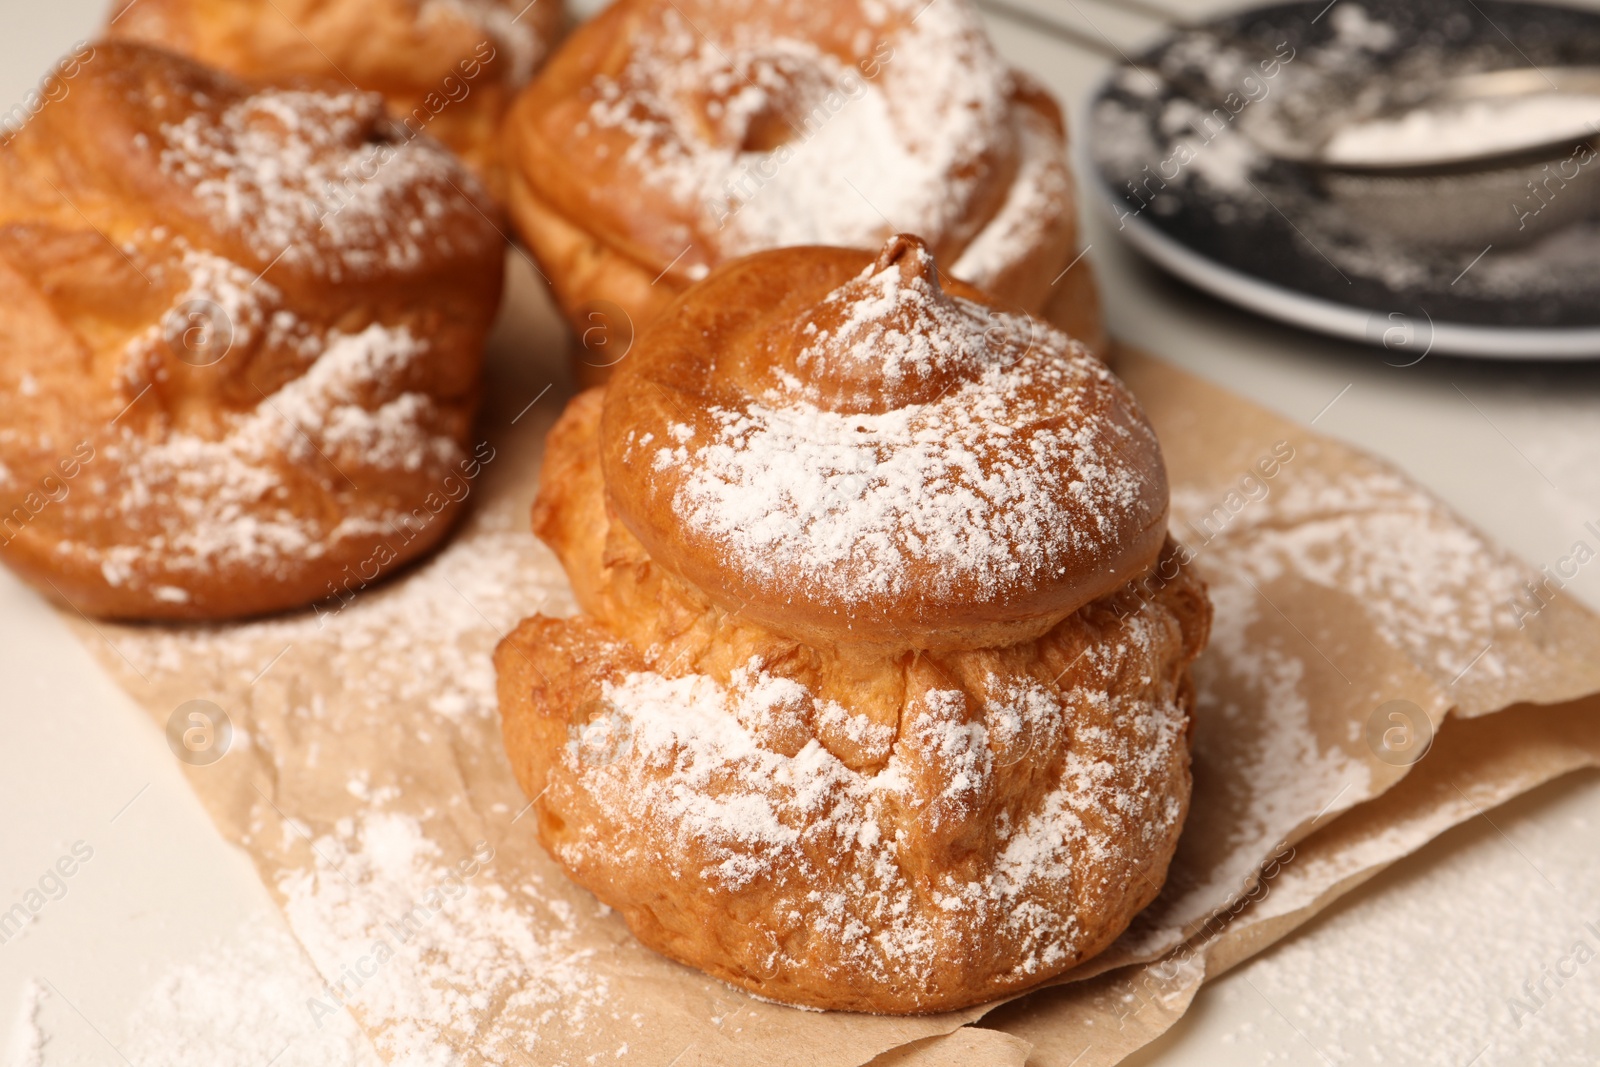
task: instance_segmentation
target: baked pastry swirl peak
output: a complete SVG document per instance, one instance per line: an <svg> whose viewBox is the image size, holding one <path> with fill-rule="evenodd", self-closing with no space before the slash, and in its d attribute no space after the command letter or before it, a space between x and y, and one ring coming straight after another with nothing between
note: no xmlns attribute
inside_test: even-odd
<svg viewBox="0 0 1600 1067"><path fill-rule="evenodd" d="M1164 543L1168 493L1159 447L1134 398L1103 364L1067 336L954 280L943 281L924 242L901 234L877 254L819 247L756 255L723 268L668 311L619 374L607 396L601 442L605 477L618 515L657 560L731 610L803 641L871 641L906 649L973 649L1031 639L1153 565Z"/></svg>
<svg viewBox="0 0 1600 1067"><path fill-rule="evenodd" d="M992 339L998 349L1026 345L1031 330L1009 331L1004 328L1030 322L1014 316L1004 322L991 322L987 309L944 294L931 252L918 237L892 237L871 266L827 295L819 304L802 308L792 320L773 323L771 340L758 348L764 357L761 369L776 395L786 394L840 414L881 414L910 405L933 403L952 388L979 375L984 360L1021 354L1015 351L987 352L990 326L999 325Z"/></svg>

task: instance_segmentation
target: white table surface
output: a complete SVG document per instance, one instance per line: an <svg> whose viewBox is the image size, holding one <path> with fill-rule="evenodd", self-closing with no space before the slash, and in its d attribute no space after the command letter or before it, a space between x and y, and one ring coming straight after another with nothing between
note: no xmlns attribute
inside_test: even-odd
<svg viewBox="0 0 1600 1067"><path fill-rule="evenodd" d="M28 982L50 989L39 1010L46 1064L162 1064L161 1042L179 1007L189 1029L212 1018L216 1065L320 1063L342 1067L348 1032L297 1039L294 1048L249 1046L273 1028L193 995L151 1001L151 991L187 964L189 982L204 982L208 964L284 925L243 854L222 842L186 785L158 730L104 675L42 600L0 571L0 910L10 907L78 840L95 851L22 936L0 944L0 1067L4 1066ZM1515 1019L1512 1003L1600 919L1600 775L1584 773L1549 786L1458 829L1378 878L1284 943L1202 991L1185 1021L1135 1060L1160 1065L1287 1063L1593 1063L1600 1060L1600 963L1582 966L1529 1018ZM1434 357L1406 370L1386 366L1379 351L1303 333L1221 305L1149 268L1086 208L1087 231L1114 333L1303 423L1350 441L1397 464L1535 566L1557 560L1600 514L1600 364L1482 364ZM9 107L78 39L90 37L103 12L102 0L3 1L0 41L0 106ZM1000 48L1078 108L1105 67L1100 58L998 17L991 24ZM1151 30L1149 22L1086 0L1023 0L1039 10L1129 45ZM1600 565L1582 570L1570 592L1600 607ZM296 981L311 980L290 952L284 966Z"/></svg>

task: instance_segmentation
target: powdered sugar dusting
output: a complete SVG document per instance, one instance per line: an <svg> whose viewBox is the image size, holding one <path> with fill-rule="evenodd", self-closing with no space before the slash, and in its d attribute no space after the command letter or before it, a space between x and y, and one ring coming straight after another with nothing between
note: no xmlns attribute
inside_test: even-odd
<svg viewBox="0 0 1600 1067"><path fill-rule="evenodd" d="M1389 646L1401 651L1442 689L1452 690L1466 715L1501 706L1503 693L1530 680L1502 635L1517 628L1513 606L1521 600L1532 572L1457 518L1449 510L1402 475L1363 457L1349 475L1335 479L1308 465L1286 481L1264 507L1243 514L1216 547L1229 555L1229 567L1263 585L1288 575L1348 598ZM1199 524L1209 517L1199 494L1174 499L1174 514ZM1309 444L1303 447L1315 454L1322 446Z"/></svg>
<svg viewBox="0 0 1600 1067"><path fill-rule="evenodd" d="M646 453L655 470L682 475L672 504L684 525L715 538L733 564L760 582L797 581L802 591L856 603L907 592L913 567L937 569L929 595L944 596L957 589L990 599L1050 579L1090 559L1104 560L1118 548L1130 515L1140 515L1151 475L1138 461L1155 450L1151 433L1077 400L1121 389L1104 366L1060 333L1034 320L931 293L890 267L872 275L835 336L819 333L799 361L811 377L829 372L829 361L874 369L890 387L954 369L956 380L941 396L878 413L855 413L819 407L798 380L755 398L742 410L712 406L701 420L709 439L687 424L673 428L674 441ZM908 306L924 329L901 328L893 316Z"/></svg>
<svg viewBox="0 0 1600 1067"><path fill-rule="evenodd" d="M272 309L279 295L267 282L248 287L249 272L216 256L189 251L185 260L193 280L176 307L201 294L220 303L233 326L235 346L244 347L261 334L269 347L302 351L310 361L307 370L244 412L224 415L219 429L206 434L173 429L153 437L126 420L103 449L118 471L117 483L102 486L114 510L125 518L124 543L105 549L83 544L81 551L99 556L103 573L112 584L125 584L136 570L158 565L165 571L206 574L221 566L247 566L271 572L317 558L344 540L384 531L386 514L376 503L332 519L296 507L284 494L284 467L324 468L332 481L374 466L411 472L456 464L465 452L454 438L441 430L433 399L402 386L418 365L434 357L430 346L403 327L374 324L354 334L311 332L290 313ZM128 365L137 374L152 350L168 342L159 324L129 345Z"/></svg>
<svg viewBox="0 0 1600 1067"><path fill-rule="evenodd" d="M132 1033L119 1044L123 1056L140 1067L256 1067L275 1055L274 1067L378 1067L382 1063L348 1012L316 1018L306 1008L322 987L300 944L276 926L256 925L210 947L200 960L180 965L155 978L128 1026Z"/></svg>
<svg viewBox="0 0 1600 1067"><path fill-rule="evenodd" d="M556 561L526 533L526 509L537 464L531 447L512 459L509 446L499 442L508 454L490 466L495 473L514 467L519 480L482 488L483 504L453 543L430 561L385 586L362 590L349 602L294 616L232 625L189 627L100 627L105 639L84 627L84 642L147 703L157 724L165 721L174 706L203 692L224 703L235 721L237 751L226 758L259 760L269 782L281 783L273 798L333 857L361 856L361 886L434 888L433 879L470 854L474 835L453 846L447 825L452 815L468 822L473 807L490 817L512 820L523 802L496 752L494 677L488 656L498 637L531 611L564 616L574 609ZM823 1032L850 1047L868 1021L852 1016L794 1016L634 950L620 926L590 910L588 896L572 891L525 832L477 877L496 878L522 857L547 872L537 887L509 877L505 884L531 901L523 917L527 928L556 941L568 935L566 900L578 901L575 918L590 939L617 953L574 961L610 982L604 1004L587 1017L587 1035L602 1037L568 1056L536 1055L529 1062L583 1062L591 1050L623 1060L666 1063L683 1049L653 1047L637 1021L659 1001L670 1001L677 1020L712 1044L723 1039L758 1044L766 1035L815 1057L814 1036ZM1034 723L1072 720L1055 711L1066 698L1023 692L994 696L980 718L987 736L933 712L924 748L939 758L955 786L1020 773L1007 765L1018 738L1033 738ZM1242 661L1236 671L1251 686L1234 720L1212 713L1209 718L1235 737L1250 737L1263 723L1305 733L1344 720L1310 698L1303 672L1316 653L1299 645L1294 664ZM296 885L310 936L325 928L359 929L360 912L319 888L339 875L317 862L295 829L274 823L243 844L265 868L273 869L278 840L296 849L294 866L314 869ZM750 723L775 719L799 702L798 688L752 665L739 685L719 697L714 689L693 699L761 736ZM1015 830L1006 854L1019 872L1042 869L1048 857L1085 840L1070 819L1040 815L1038 833ZM232 811L262 803L246 785L243 806L213 788L234 775L195 775L197 787L225 833L231 834ZM1200 564L1213 584L1249 591L1233 574L1243 564L1219 542L1201 549ZM1196 782L1196 803L1253 773L1230 763ZM1276 777L1261 780L1263 792L1234 796L1246 811L1275 809L1276 795L1293 784ZM315 828L303 821L337 799L360 802L349 823ZM1239 655L1241 637L1224 631L1209 658L1213 680ZM494 1006L454 996L455 978L436 988L467 1015L450 1024L460 1030ZM1177 516L1197 519L1213 503L1207 490L1179 488ZM1242 854L1246 871L1274 844L1252 837L1215 845ZM372 945L346 959L335 937L322 982L331 984ZM725 849L727 877L754 877L738 859L739 835L716 838ZM742 810L732 825L753 841L773 825ZM527 1033L561 1025L559 1009L524 1020ZM624 691L654 692L662 681L648 676L623 683ZM535 413L517 427L530 444L544 433ZM1413 523L1410 534L1386 533L1391 541L1431 537L1429 523ZM427 766L437 777L397 781L394 770ZM189 1067L189 1062L153 1052L133 1062ZM1262 626L1277 625L1277 613L1260 601L1252 610ZM279 1065L338 1062L334 1055L298 1060L292 1050ZM1206 902L1211 908L1242 887L1242 878ZM882 848L867 829L862 855L878 855ZM1299 691L1309 717L1278 696ZM1104 771L1096 762L1077 766L1085 781ZM1265 673L1282 679L1281 690L1256 683ZM817 775L839 773L811 753ZM432 1039L421 1027L411 1035L424 1050ZM885 769L877 797L894 796ZM197 1053L193 1063L229 1065L220 1054L208 1060ZM1325 456L1305 465L1329 464L1342 477L1348 472ZM1320 796L1296 820L1314 813L1330 797ZM959 891L940 886L941 899L963 900ZM1440 602L1427 612L1448 619L1453 613ZM1407 624L1396 614L1393 633L1404 637ZM1230 599L1218 616L1220 623L1238 607ZM1519 665L1507 658L1508 678L1518 679ZM514 1052L495 1046L502 1060L517 1062ZM415 838L411 819L437 852ZM1495 568L1492 550L1475 565ZM1202 674L1201 700L1216 700L1207 687ZM388 866L393 855L411 856L407 863ZM182 984L172 987L172 1000L183 1001ZM1392 505L1374 496L1374 513ZM122 655L150 681L133 676ZM419 1017L432 1018L436 1008L429 1002ZM1282 765L1293 770L1297 756L1286 755ZM479 773L464 784L456 774ZM304 995L326 994L319 984ZM1302 521L1295 512L1280 525ZM159 1049L154 1038L140 1049ZM730 752L745 744L734 736ZM1359 781L1345 799L1362 792Z"/></svg>
<svg viewBox="0 0 1600 1067"><path fill-rule="evenodd" d="M753 660L726 690L706 676L634 672L603 690L632 744L626 760L590 767L575 743L562 756L609 823L646 828L661 845L660 863L675 877L705 876L716 890L789 893L794 900L765 909L780 917L792 905L829 941L844 944L850 967L894 983L929 972L954 942L981 936L1016 946L1014 977L1048 973L1071 957L1095 931L1079 929L1077 915L1089 871L1113 869L1172 830L1182 813L1182 795L1168 779L1181 764L1187 713L1175 702L1109 696L1089 687L1060 689L1023 677L988 676L980 708L963 689L930 689L909 707L888 762L877 772L854 771L814 738L789 756L771 749L755 728L774 704L773 690L804 687L774 677ZM976 867L911 878L900 858L909 834L938 833L990 810L1007 772L1023 758L1036 775L1060 758L1055 784L1025 811L999 806L995 854ZM558 847L576 864L598 843L580 839ZM1129 644L1148 653L1152 632L1139 623L1126 634ZM770 966L795 965L774 937ZM906 823L906 807L916 807L915 830ZM1091 648L1091 659L1114 653Z"/></svg>
<svg viewBox="0 0 1600 1067"><path fill-rule="evenodd" d="M1316 925L1249 965L1244 993L1254 1004L1302 1005L1295 1013L1296 1041L1313 1043L1327 1063L1337 1065L1390 1062L1446 1067L1474 1062L1485 1067L1591 1061L1595 1018L1600 1014L1600 924L1589 889L1600 877L1593 841L1594 783L1586 785L1495 813L1492 826L1475 817L1498 798L1459 799L1447 789L1457 810L1441 822L1470 821L1468 826L1430 848L1426 862L1410 864L1402 877L1390 878L1360 906L1332 910ZM1248 1024L1222 1037L1253 1061L1264 1036ZM1449 1005L1449 1011L1427 1012L1429 1005ZM1416 837L1396 852L1418 847ZM1338 871L1319 878L1326 885Z"/></svg>
<svg viewBox="0 0 1600 1067"><path fill-rule="evenodd" d="M905 251L905 265L869 266L855 279L825 296L802 331L808 342L796 358L797 370L807 377L858 381L858 392L877 391L893 396L946 368L962 368L985 358L983 349L997 342L1015 343L1030 336L1033 328L1020 318L1000 318L981 305L962 299L945 299L936 284L934 259L925 247L912 246ZM817 397L799 377L784 380L785 392ZM863 398L841 397L847 404Z"/></svg>
<svg viewBox="0 0 1600 1067"><path fill-rule="evenodd" d="M380 96L265 89L216 111L199 109L181 122L163 126L159 161L163 172L190 185L194 196L227 228L237 233L263 264L281 261L337 280L416 268L437 251L450 249L462 235L439 223L445 218L473 211L462 190L482 196L480 189L443 148L424 138L401 144L385 117ZM460 228L474 244L482 239L473 225Z"/></svg>
<svg viewBox="0 0 1600 1067"><path fill-rule="evenodd" d="M210 943L191 961L180 962L144 981L138 1004L120 1026L110 1028L121 1062L139 1067L259 1067L268 1060L276 1067L382 1067L383 1063L347 1012L316 1019L306 1009L322 987L301 946L273 918L254 922ZM69 1005L51 997L39 980L25 982L20 1011L4 1067L39 1067L69 1061L71 1044L59 1057L50 1050L58 1027L75 1034L83 1027Z"/></svg>
<svg viewBox="0 0 1600 1067"><path fill-rule="evenodd" d="M1216 901L1252 876L1263 856L1377 791L1379 764L1363 739L1367 717L1388 699L1410 699L1436 722L1449 710L1465 716L1498 709L1531 692L1538 670L1509 615L1528 572L1403 476L1370 459L1340 451L1341 466L1323 457L1330 445L1309 441L1297 444L1293 464L1275 480L1269 495L1231 514L1213 490L1189 487L1173 493L1174 531L1193 547L1216 609L1210 653L1195 664L1197 705L1194 747L1197 775L1226 774L1231 784L1226 791L1197 791L1193 817L1227 840L1226 861L1203 860L1186 837L1165 893L1139 921L1127 943L1140 952L1176 943L1187 926L1208 916ZM1349 632L1375 635L1380 650L1353 654L1347 642L1326 636L1298 604L1317 602L1350 614ZM1318 729L1331 707L1347 719L1342 730ZM1319 892L1333 877L1313 882Z"/></svg>
<svg viewBox="0 0 1600 1067"><path fill-rule="evenodd" d="M355 589L306 613L236 624L117 630L116 646L134 668L152 678L180 678L180 692L213 694L233 718L233 750L226 758L246 777L256 758L280 768L269 778L237 783L251 816L241 835L280 897L292 931L316 965L320 982L297 977L293 1017L280 1017L278 997L235 1015L250 1032L309 1022L317 1041L298 1040L282 1063L341 1062L326 1046L353 1015L393 1063L452 1063L450 1049L474 1046L494 1062L580 1063L579 1045L616 1048L620 1042L596 1034L611 997L607 968L590 963L599 917L551 868L542 874L532 839L522 835L515 854L499 852L518 810L514 782L500 769L501 804L493 789L429 801L418 781L460 783L452 752L492 755L498 742L492 648L527 609L571 610L555 564L526 531L525 500L507 493L484 502L457 541L401 581ZM349 813L337 818L294 794L303 775L324 776ZM483 479L498 474L510 460L488 452ZM605 1026L631 1032L639 1022L607 1012ZM493 845L462 836L477 818ZM205 1031L193 1047L212 1050L224 1039ZM342 682L306 688L305 677Z"/></svg>
<svg viewBox="0 0 1600 1067"><path fill-rule="evenodd" d="M1041 117L1025 111L1020 127L1019 167L1008 194L999 210L952 264L951 272L981 289L999 291L997 283L1034 249L1041 220L1071 209L1074 199L1072 176L1065 163L1059 136Z"/></svg>
<svg viewBox="0 0 1600 1067"><path fill-rule="evenodd" d="M1196 700L1194 750L1197 778L1210 770L1227 776L1227 785L1197 794L1190 818L1206 823L1206 833L1226 840L1222 850L1193 849L1193 841L1182 841L1164 895L1138 920L1126 943L1141 952L1158 951L1182 940L1193 926L1255 876L1263 860L1300 828L1331 807L1341 809L1373 793L1372 765L1340 744L1330 744L1318 734L1318 691L1307 671L1306 657L1318 656L1312 648L1262 637L1279 617L1253 586L1242 552L1223 561L1220 553L1201 566L1215 610L1209 654L1195 663Z"/></svg>
<svg viewBox="0 0 1600 1067"><path fill-rule="evenodd" d="M281 665L293 672L298 648L319 646L333 676L364 679L362 685L346 694L346 705L382 722L396 704L418 703L439 720L429 728L444 732L448 723L491 720L496 713L495 678L489 654L500 634L509 630L528 609L541 608L555 615L571 611L570 595L543 550L526 533L520 508L504 507L472 517L468 531L403 581L341 590L341 596L306 613L239 624L195 626L179 630L141 630L117 644L143 674L181 674L197 663L210 664L223 688L271 686L278 667L262 681L257 678L277 654L288 648ZM304 715L320 720L329 712L319 700L303 709Z"/></svg>
<svg viewBox="0 0 1600 1067"><path fill-rule="evenodd" d="M622 131L630 140L623 160L646 186L667 193L691 217L703 220L725 258L782 245L811 244L872 248L895 230L918 233L936 245L950 238L964 242L972 206L997 177L990 155L1008 158L1017 148L1009 111L1010 73L988 43L975 13L965 3L892 1L862 6L862 64L850 66L811 40L775 32L765 23L698 25L675 9L663 15L661 29L638 40L623 70L597 79L587 121L594 129ZM760 143L770 128L778 130L776 148Z"/></svg>
<svg viewBox="0 0 1600 1067"><path fill-rule="evenodd" d="M47 1038L41 1028L39 1018L46 991L37 980L31 978L24 983L21 1004L12 1029L6 1061L7 1067L43 1067L43 1056Z"/></svg>
<svg viewBox="0 0 1600 1067"><path fill-rule="evenodd" d="M504 1001L505 1009L525 1013L560 1007L569 1026L580 1026L607 998L607 982L584 963L591 950L574 949L575 916L560 909L540 909L536 925L533 901L496 882L477 878L494 858L494 850L483 843L468 857L444 857L416 818L396 813L372 813L312 842L312 865L283 873L277 882L287 918L328 982L310 1008L332 1016L349 1003L361 1013L382 1051L405 1063L449 1063L456 1047L480 1043L486 1051L538 1050L538 1032L480 1032L479 1013L489 1004Z"/></svg>

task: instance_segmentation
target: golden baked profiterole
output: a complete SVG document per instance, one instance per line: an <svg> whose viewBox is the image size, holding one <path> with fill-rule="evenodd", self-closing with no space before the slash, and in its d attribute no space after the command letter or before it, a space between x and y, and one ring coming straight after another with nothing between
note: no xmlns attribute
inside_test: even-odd
<svg viewBox="0 0 1600 1067"><path fill-rule="evenodd" d="M968 0L619 0L572 34L515 104L505 124L511 212L518 232L542 266L577 333L641 331L681 290L725 261L775 246L821 244L875 250L895 230L920 233L948 272L1032 313L1043 313L1094 348L1104 341L1088 265L1077 263L1075 197L1060 109L1043 88L999 58ZM590 347L585 364L600 369L627 349L625 340Z"/></svg>
<svg viewBox="0 0 1600 1067"><path fill-rule="evenodd" d="M767 998L815 1007L886 1013L943 1012L1041 983L1103 950L1160 888L1189 804L1189 666L1207 639L1210 603L1166 533L1168 491L1158 442L1134 399L1102 363L1063 333L939 273L926 243L896 235L877 253L807 246L760 253L719 268L665 310L605 390L580 394L551 433L533 526L565 566L583 614L525 620L496 653L506 748L547 850L654 949Z"/></svg>
<svg viewBox="0 0 1600 1067"><path fill-rule="evenodd" d="M499 303L505 246L484 212L493 206L471 173L431 138L406 139L374 94L258 89L158 48L104 41L82 63L66 97L48 104L0 150L0 501L0 558L45 593L93 616L209 620L291 608L364 588L440 541L460 511L452 486L477 469L470 429L479 397L483 344ZM329 200L324 190L348 179L347 195Z"/></svg>

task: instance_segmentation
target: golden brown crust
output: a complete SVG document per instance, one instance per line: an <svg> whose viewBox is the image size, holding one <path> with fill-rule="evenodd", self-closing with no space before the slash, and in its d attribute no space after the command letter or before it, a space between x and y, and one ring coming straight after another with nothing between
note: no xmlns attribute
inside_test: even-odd
<svg viewBox="0 0 1600 1067"><path fill-rule="evenodd" d="M1000 63L965 3L944 4L922 16L920 4L859 5L771 0L666 4L656 0L620 0L574 33L515 105L505 127L513 222L552 280L559 303L577 331L592 307L617 305L641 332L687 285L733 257L766 248L805 243L875 248L895 229L922 233L952 274L1038 314L1058 292L1052 284L1075 255L1076 215L1061 112L1045 90ZM1098 337L1094 307L1076 312Z"/></svg>
<svg viewBox="0 0 1600 1067"><path fill-rule="evenodd" d="M533 802L541 841L576 879L617 910L646 945L763 996L824 1008L896 1014L956 1009L1036 985L1102 950L1158 891L1189 802L1187 666L1204 644L1210 612L1201 584L1168 552L1150 577L1084 607L1035 641L941 654L806 645L721 608L656 562L607 508L600 456L601 393L575 399L550 437L534 529L560 556L586 615L575 620L529 619L496 652L505 741L518 780Z"/></svg>
<svg viewBox="0 0 1600 1067"><path fill-rule="evenodd" d="M254 614L303 604L370 583L438 542L455 518L446 480L462 474L478 392L482 345L497 304L504 253L477 182L437 145L399 140L372 96L252 90L169 53L127 43L103 43L73 81L70 96L47 107L0 153L0 287L8 311L0 325L0 556L41 588L93 616L204 619ZM324 198L325 184L355 173L341 200Z"/></svg>
<svg viewBox="0 0 1600 1067"><path fill-rule="evenodd" d="M260 85L311 86L344 92L353 87L382 94L390 111L414 135L424 131L457 152L502 201L504 192L498 129L512 101L553 46L562 26L562 5L556 0L297 0L120 0L108 16L107 37L163 46Z"/></svg>
<svg viewBox="0 0 1600 1067"><path fill-rule="evenodd" d="M722 268L677 301L637 343L608 390L602 447L607 487L622 519L656 559L725 607L811 643L874 642L905 648L987 647L1035 638L1081 607L1151 568L1166 536L1167 486L1158 444L1131 394L1095 359L1060 333L954 280L942 283L927 249L916 238L896 237L879 254L820 248L792 248L757 254Z"/></svg>

